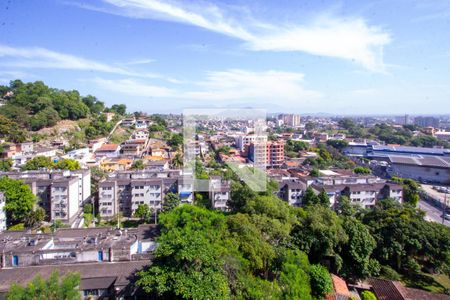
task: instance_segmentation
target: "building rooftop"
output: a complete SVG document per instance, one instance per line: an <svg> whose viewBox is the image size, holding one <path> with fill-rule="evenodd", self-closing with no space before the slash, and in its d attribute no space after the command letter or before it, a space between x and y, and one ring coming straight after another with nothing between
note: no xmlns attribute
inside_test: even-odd
<svg viewBox="0 0 450 300"><path fill-rule="evenodd" d="M117 144L105 144L100 147L100 148L96 150L97 152L102 151L116 151L118 149L119 145Z"/></svg>

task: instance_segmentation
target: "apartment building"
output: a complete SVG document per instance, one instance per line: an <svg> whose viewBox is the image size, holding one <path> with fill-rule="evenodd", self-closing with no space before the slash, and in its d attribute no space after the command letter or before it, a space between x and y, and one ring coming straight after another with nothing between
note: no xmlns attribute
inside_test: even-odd
<svg viewBox="0 0 450 300"><path fill-rule="evenodd" d="M183 201L190 198L183 199L183 191L179 186L181 183L179 170L145 170L143 171L138 171L118 172L113 174L99 183L99 212L101 217L107 219L111 218L120 212L125 216L131 217L140 204L146 204L155 211L162 209L162 203L165 195L170 192L179 193ZM192 183L190 184L189 196L192 197Z"/></svg>
<svg viewBox="0 0 450 300"><path fill-rule="evenodd" d="M135 211L140 204L146 204L155 211L162 211L164 198L167 193L177 193L180 197L181 203L191 204L194 199L193 191L194 187L193 177L188 175L182 175L181 170L148 169L140 171L129 171L112 173L108 178L99 183L99 213L102 219L112 219L116 214L121 213L127 217L132 217ZM208 183L209 189L209 197L212 201L212 207L222 210L227 210L227 203L230 198L231 192L230 181L224 181L219 177L212 177Z"/></svg>
<svg viewBox="0 0 450 300"><path fill-rule="evenodd" d="M223 180L220 176L211 176L209 183L209 198L212 202L212 208L224 211L228 211L228 206L227 204L230 199L231 189L231 182Z"/></svg>
<svg viewBox="0 0 450 300"><path fill-rule="evenodd" d="M70 177L68 178L61 178L53 180L50 186L50 193L51 197L50 206L51 220L58 220L62 221L66 223L71 223L77 215L80 207L80 203L78 201L74 201L74 199L78 200L79 189L78 184L78 177Z"/></svg>
<svg viewBox="0 0 450 300"><path fill-rule="evenodd" d="M14 179L23 180L26 184L30 186L32 193L40 199L38 204L46 211L46 221L60 220L70 224L75 218L80 208L85 202L90 201L91 193L90 187L91 183L91 176L89 168L73 171L37 171L15 172L0 172L0 177L5 176Z"/></svg>
<svg viewBox="0 0 450 300"><path fill-rule="evenodd" d="M330 199L330 203L333 208L336 205L340 196L347 196L353 204L357 204L365 208L370 208L374 206L379 199L392 198L399 202L403 202L403 190L402 185L384 180L374 176L360 176L348 175L346 176L326 176L315 179L310 185L317 193L323 190L326 192Z"/></svg>
<svg viewBox="0 0 450 300"><path fill-rule="evenodd" d="M290 127L299 127L300 125L301 118L300 115L294 114L282 114L280 115L279 115L278 119L282 121L283 124Z"/></svg>
<svg viewBox="0 0 450 300"><path fill-rule="evenodd" d="M266 146L267 154L267 165L271 167L281 167L284 163L285 159L284 152L284 143L282 142L268 142Z"/></svg>
<svg viewBox="0 0 450 300"><path fill-rule="evenodd" d="M258 162L259 165L264 165L268 167L280 167L284 164L285 160L284 151L284 142L267 142L259 144L255 143L251 143L249 147L248 154L248 158L255 163Z"/></svg>
<svg viewBox="0 0 450 300"><path fill-rule="evenodd" d="M0 232L6 230L7 226L6 212L4 210L6 200L3 193L0 192Z"/></svg>
<svg viewBox="0 0 450 300"><path fill-rule="evenodd" d="M258 136L254 134L248 134L246 135L240 135L235 138L236 149L237 148L242 151L245 151L247 147L251 144L259 143L263 144L267 142L267 137L266 135L262 135Z"/></svg>

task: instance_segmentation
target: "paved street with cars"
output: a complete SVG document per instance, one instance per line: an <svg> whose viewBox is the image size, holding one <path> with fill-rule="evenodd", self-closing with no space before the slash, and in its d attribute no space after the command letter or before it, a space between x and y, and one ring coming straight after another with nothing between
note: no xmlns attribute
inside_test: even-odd
<svg viewBox="0 0 450 300"><path fill-rule="evenodd" d="M425 211L427 220L442 223L443 221L443 211L442 207L438 206L439 203L428 200L421 199L419 203L419 208ZM447 202L447 207L449 206L450 198L450 194L446 195L445 191L447 191L445 187L437 187L435 186L422 184L422 190L428 197L440 202L443 203ZM447 226L450 226L450 220L444 220L444 224Z"/></svg>

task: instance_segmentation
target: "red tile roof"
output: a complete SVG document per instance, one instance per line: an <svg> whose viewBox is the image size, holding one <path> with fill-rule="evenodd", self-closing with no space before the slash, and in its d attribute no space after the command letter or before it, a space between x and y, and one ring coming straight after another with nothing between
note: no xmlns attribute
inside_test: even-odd
<svg viewBox="0 0 450 300"><path fill-rule="evenodd" d="M96 152L103 151L116 151L119 146L118 144L105 144L100 147L100 148L96 150Z"/></svg>

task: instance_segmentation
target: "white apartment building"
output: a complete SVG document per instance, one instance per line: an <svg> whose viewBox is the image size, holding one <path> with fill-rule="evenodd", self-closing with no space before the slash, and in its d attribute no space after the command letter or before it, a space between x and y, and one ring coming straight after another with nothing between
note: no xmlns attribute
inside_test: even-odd
<svg viewBox="0 0 450 300"><path fill-rule="evenodd" d="M77 201L73 201L74 199L78 200L79 194L78 177L71 177L67 180L66 178L58 179L53 181L51 187L51 220L60 220L66 223L72 223L80 209L79 202Z"/></svg>
<svg viewBox="0 0 450 300"><path fill-rule="evenodd" d="M266 143L267 141L267 137L266 135L262 135L258 136L253 134L251 135L240 135L235 138L236 147L242 151L244 151L246 147L253 143L253 144L258 142L261 143Z"/></svg>
<svg viewBox="0 0 450 300"><path fill-rule="evenodd" d="M228 207L227 203L230 199L231 190L231 186L229 181L223 181L220 176L212 176L209 181L209 197L212 202L212 208L224 211L228 211Z"/></svg>

